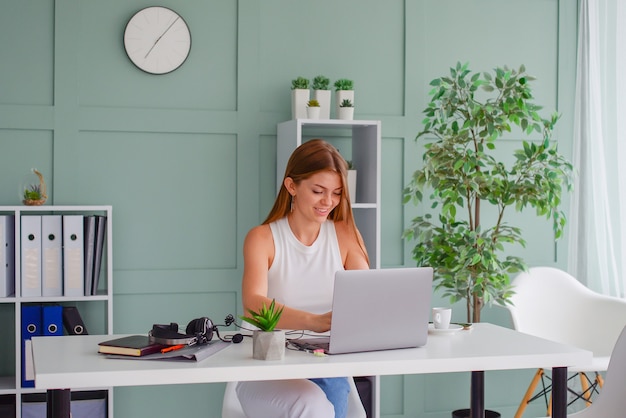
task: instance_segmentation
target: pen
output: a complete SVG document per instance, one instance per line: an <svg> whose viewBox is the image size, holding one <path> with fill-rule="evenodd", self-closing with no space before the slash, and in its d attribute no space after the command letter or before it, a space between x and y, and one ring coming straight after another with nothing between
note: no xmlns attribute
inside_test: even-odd
<svg viewBox="0 0 626 418"><path fill-rule="evenodd" d="M168 347L161 349L161 353L165 353L183 348L187 346L183 344L178 344L180 345L176 345Z"/></svg>

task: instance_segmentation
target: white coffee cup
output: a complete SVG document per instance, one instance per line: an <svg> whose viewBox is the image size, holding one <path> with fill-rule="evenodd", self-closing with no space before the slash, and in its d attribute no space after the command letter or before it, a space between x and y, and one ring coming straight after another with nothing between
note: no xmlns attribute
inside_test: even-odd
<svg viewBox="0 0 626 418"><path fill-rule="evenodd" d="M436 329L448 329L450 325L452 309L444 307L436 307L432 309L432 317L435 330Z"/></svg>

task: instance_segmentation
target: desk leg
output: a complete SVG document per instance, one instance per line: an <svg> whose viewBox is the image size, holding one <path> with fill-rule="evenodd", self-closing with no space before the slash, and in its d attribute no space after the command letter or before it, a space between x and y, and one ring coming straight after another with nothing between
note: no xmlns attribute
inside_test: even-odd
<svg viewBox="0 0 626 418"><path fill-rule="evenodd" d="M552 369L552 386L553 384L552 393L552 418L566 418L567 414L567 367L557 367Z"/></svg>
<svg viewBox="0 0 626 418"><path fill-rule="evenodd" d="M71 394L70 389L56 389L52 390L47 390L47 418L70 418Z"/></svg>
<svg viewBox="0 0 626 418"><path fill-rule="evenodd" d="M471 395L470 414L470 418L484 418L485 413L484 410L484 371L471 371Z"/></svg>

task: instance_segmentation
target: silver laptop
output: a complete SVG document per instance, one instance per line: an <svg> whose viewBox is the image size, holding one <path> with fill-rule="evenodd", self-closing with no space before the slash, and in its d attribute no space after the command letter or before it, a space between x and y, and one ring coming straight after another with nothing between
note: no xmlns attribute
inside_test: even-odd
<svg viewBox="0 0 626 418"><path fill-rule="evenodd" d="M336 272L334 285L333 308L330 336L323 337L290 339L290 344L308 352L322 348L326 354L335 354L417 347L425 345L427 340L432 290L433 269L429 267L381 269L369 270L344 270Z"/></svg>

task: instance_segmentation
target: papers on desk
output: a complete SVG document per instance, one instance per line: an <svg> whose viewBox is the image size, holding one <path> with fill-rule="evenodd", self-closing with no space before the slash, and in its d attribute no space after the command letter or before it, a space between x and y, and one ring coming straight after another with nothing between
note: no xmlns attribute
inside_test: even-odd
<svg viewBox="0 0 626 418"><path fill-rule="evenodd" d="M159 352L138 357L123 355L119 355L107 354L106 357L111 359L154 360L187 361L193 361L200 362L222 350L230 346L232 343L222 341L221 340L209 342L208 344L191 346L176 350L164 353Z"/></svg>

